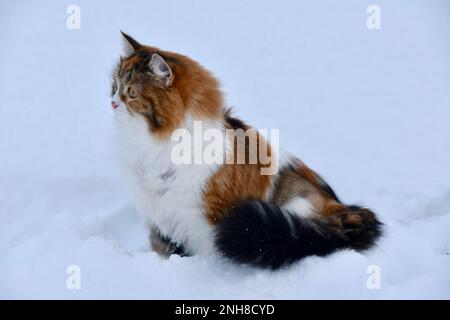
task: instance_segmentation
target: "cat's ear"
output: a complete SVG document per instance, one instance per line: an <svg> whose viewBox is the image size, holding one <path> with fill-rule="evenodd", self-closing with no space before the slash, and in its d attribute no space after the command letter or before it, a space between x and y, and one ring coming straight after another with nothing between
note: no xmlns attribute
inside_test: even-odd
<svg viewBox="0 0 450 320"><path fill-rule="evenodd" d="M122 31L121 32L122 36L123 34L124 40L124 50L126 55L129 55L133 53L143 46L142 45L130 36Z"/></svg>
<svg viewBox="0 0 450 320"><path fill-rule="evenodd" d="M155 53L153 53L149 65L150 70L165 86L169 86L170 85L172 81L173 75L172 71L169 65L159 54Z"/></svg>

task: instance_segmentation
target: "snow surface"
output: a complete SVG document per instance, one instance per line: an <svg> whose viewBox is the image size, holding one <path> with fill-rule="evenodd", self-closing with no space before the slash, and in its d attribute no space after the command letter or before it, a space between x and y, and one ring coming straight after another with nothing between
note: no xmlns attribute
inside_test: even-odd
<svg viewBox="0 0 450 320"><path fill-rule="evenodd" d="M105 1L74 0L70 1L0 1L0 102L0 298L148 298L152 299L181 298L241 299L372 298L450 298L450 43L450 3L444 0L400 1L245 1ZM231 265L220 258L178 257L163 260L149 250L146 231L136 214L116 163L112 136L113 120L109 97L111 71L121 49L120 29L126 30L142 42L187 54L203 64L220 78L229 104L235 107L236 113L258 128L281 128L281 146L291 151L324 176L342 198L349 203L363 203L375 210L386 224L386 234L377 248L364 254L345 250L324 258L310 257L285 270L272 272ZM366 29L367 8L371 3L381 7L382 29L377 31ZM81 30L68 30L66 7L75 3L81 7ZM68 265L78 265L81 269L81 290L69 290L66 286ZM366 285L369 265L378 265L381 271L381 289L371 291Z"/></svg>

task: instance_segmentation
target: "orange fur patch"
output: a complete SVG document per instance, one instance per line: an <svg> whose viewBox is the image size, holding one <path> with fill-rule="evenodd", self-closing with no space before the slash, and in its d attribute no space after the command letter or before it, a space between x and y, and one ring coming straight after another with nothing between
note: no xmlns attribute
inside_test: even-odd
<svg viewBox="0 0 450 320"><path fill-rule="evenodd" d="M259 156L259 147L252 150L248 138L241 138L237 135L232 137L232 151L229 156L232 160L232 163L222 165L216 173L210 179L205 189L203 196L203 205L205 214L211 224L217 224L229 209L237 205L244 200L266 200L272 185L272 176L266 175L261 175L261 168L270 166L270 164L263 164ZM254 129L250 129L253 133L257 135L258 146L264 143L267 147L267 155L270 156L271 152L269 143ZM245 164L239 164L237 151L240 147L244 147L245 153ZM256 152L256 164L250 164L251 154ZM248 125L240 129L249 129ZM231 129L230 125L226 126Z"/></svg>

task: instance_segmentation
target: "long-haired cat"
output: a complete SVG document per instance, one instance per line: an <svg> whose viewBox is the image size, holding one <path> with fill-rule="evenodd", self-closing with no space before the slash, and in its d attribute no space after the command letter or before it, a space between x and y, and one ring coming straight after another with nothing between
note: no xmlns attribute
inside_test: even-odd
<svg viewBox="0 0 450 320"><path fill-rule="evenodd" d="M161 255L203 255L217 252L236 262L267 268L276 269L310 255L324 256L342 248L361 250L370 248L381 233L381 224L369 209L342 203L327 183L296 157L281 157L265 138L239 119L232 116L229 110L225 108L217 80L198 63L183 55L140 44L127 34L123 34L128 51L115 68L112 91L112 104L115 114L122 161L127 171L138 212L144 217L149 226L151 247ZM173 157L173 150L178 143L171 136L178 128L194 135L195 122L201 122L203 130L215 129L227 144L222 153L223 163L175 163ZM262 174L262 170L273 164L261 161L258 152L246 136L242 139L237 135L230 139L225 133L230 129L253 132L257 136L258 146L263 146L280 169L274 174ZM244 160L257 153L257 162L237 162L236 149L244 150Z"/></svg>

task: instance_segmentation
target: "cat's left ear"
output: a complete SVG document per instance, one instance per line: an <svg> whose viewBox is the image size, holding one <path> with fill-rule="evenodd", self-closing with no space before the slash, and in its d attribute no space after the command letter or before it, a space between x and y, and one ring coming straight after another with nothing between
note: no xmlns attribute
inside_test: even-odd
<svg viewBox="0 0 450 320"><path fill-rule="evenodd" d="M121 31L122 36L123 34L124 40L123 45L125 54L128 55L130 55L143 46L137 41L127 34L125 32Z"/></svg>
<svg viewBox="0 0 450 320"><path fill-rule="evenodd" d="M165 86L169 86L171 83L173 78L173 74L172 70L169 65L159 54L155 53L153 53L151 59L149 63L149 67L152 74L156 76Z"/></svg>

